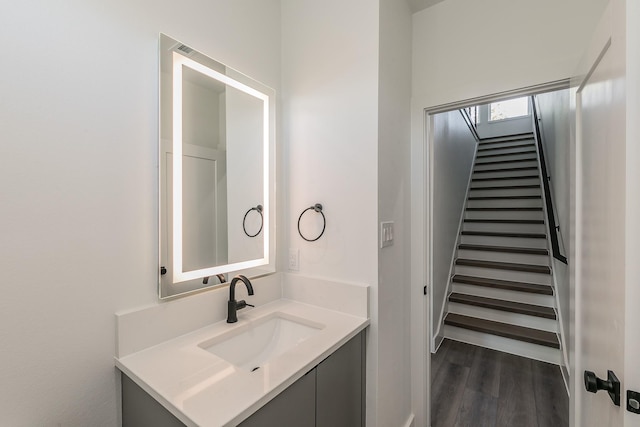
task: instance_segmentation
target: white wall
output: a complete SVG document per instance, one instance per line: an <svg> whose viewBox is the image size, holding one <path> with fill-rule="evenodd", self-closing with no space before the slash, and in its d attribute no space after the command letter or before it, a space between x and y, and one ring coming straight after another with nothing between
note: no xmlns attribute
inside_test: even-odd
<svg viewBox="0 0 640 427"><path fill-rule="evenodd" d="M570 144L570 118L569 89L536 95L539 107L540 129L543 135L544 152L547 168L547 173L551 176L550 185L553 196L554 207L560 227L560 234L564 235L564 230L568 233L569 229L570 204L569 189L570 172L569 168ZM568 235L562 240L568 253Z"/></svg>
<svg viewBox="0 0 640 427"><path fill-rule="evenodd" d="M551 176L550 185L554 210L556 215L557 223L560 227L558 235L561 254L568 257L570 252L570 149L570 120L569 89L537 95L536 97L539 107L540 128L544 145L544 152L548 175ZM565 340L569 340L570 326L570 295L569 270L567 266L556 259L552 258L556 289L562 323L562 332Z"/></svg>
<svg viewBox="0 0 640 427"><path fill-rule="evenodd" d="M413 93L424 107L491 94L571 77L593 28L606 4L607 0L597 0L586 2L579 0L543 0L532 2L505 0L447 0L415 14L413 18Z"/></svg>
<svg viewBox="0 0 640 427"><path fill-rule="evenodd" d="M411 347L410 306L411 298L422 298L422 290L419 284L412 286L410 279L410 116L411 78L411 16L408 5L404 1L390 0L380 0L379 110L378 175L378 215L380 221L394 221L394 245L379 249L378 279L379 365L377 426L405 426L411 413Z"/></svg>
<svg viewBox="0 0 640 427"><path fill-rule="evenodd" d="M4 426L117 426L116 374L113 362L115 343L114 312L157 302L157 242L158 32L165 32L203 52L278 89L280 78L280 21L278 0L216 0L100 2L95 0L82 2L33 0L6 5L0 15L0 37L13 47L0 61L4 76L0 80L0 125L3 141L0 159L2 215L0 256L4 283L0 300L0 340L3 350L0 360L0 410Z"/></svg>
<svg viewBox="0 0 640 427"><path fill-rule="evenodd" d="M434 116L433 153L433 173L432 178L433 186L432 207L433 223L432 294L432 337L439 332L443 305L446 299L446 291L448 284L452 260L457 241L462 211L465 204L472 165L477 145L476 141L459 111L452 111Z"/></svg>
<svg viewBox="0 0 640 427"><path fill-rule="evenodd" d="M371 296L372 324L368 335L367 386L367 426L403 425L411 416L411 385L409 321L409 215L408 202L410 87L410 13L405 2L383 1L379 4L366 1L342 2L336 0L328 2L283 1L283 136L286 147L288 237L281 249L300 248L300 273L366 282L372 285ZM328 230L316 243L305 243L298 235L296 225L299 212L317 202L324 204ZM392 247L378 250L378 219L395 221L395 241Z"/></svg>
<svg viewBox="0 0 640 427"><path fill-rule="evenodd" d="M264 258L264 235L262 231L255 237L247 236L256 234L260 227L260 216L257 211L251 211L245 219L245 215L250 208L265 204L264 195L264 152L263 148L264 134L264 101L232 87L226 87L226 134L227 148L226 152L227 186L227 216L228 258L229 263ZM246 234L243 227L246 227Z"/></svg>
<svg viewBox="0 0 640 427"><path fill-rule="evenodd" d="M281 248L287 254L289 246L300 248L300 272L304 274L372 282L377 282L376 222L377 182L378 45L377 41L378 19L378 5L362 0L345 3L337 0L326 2L283 0L282 5L282 71L283 129L281 141L285 144L286 198L286 215L289 219L288 237ZM318 242L306 243L297 233L297 219L302 210L317 202L323 204L327 222L325 234Z"/></svg>
<svg viewBox="0 0 640 427"><path fill-rule="evenodd" d="M378 258L377 243L378 157L378 3L367 0L340 1L282 0L282 77L283 129L280 140L285 144L284 166L286 186L284 208L288 229L280 247L280 255L287 255L289 247L300 249L300 274L360 282L371 284L371 304L372 322L368 333L367 366L367 418L370 426L375 426L378 385ZM322 203L327 220L327 229L317 242L306 242L298 235L297 220L302 210L316 203Z"/></svg>

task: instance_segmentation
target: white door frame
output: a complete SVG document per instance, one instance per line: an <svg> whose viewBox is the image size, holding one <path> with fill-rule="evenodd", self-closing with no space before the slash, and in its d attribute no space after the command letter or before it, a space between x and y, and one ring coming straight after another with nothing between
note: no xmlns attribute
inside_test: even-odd
<svg viewBox="0 0 640 427"><path fill-rule="evenodd" d="M433 130L433 116L436 114L505 99L532 95L540 93L569 88L570 78L454 102L432 106L415 98L412 102L411 163L411 279L412 295L419 295L424 286L431 287L432 227L431 201L433 193ZM411 298L411 342L412 404L415 417L414 427L430 427L430 356L431 352L430 327L431 308L433 304L430 289L425 298ZM569 347L572 348L573 342L569 341Z"/></svg>

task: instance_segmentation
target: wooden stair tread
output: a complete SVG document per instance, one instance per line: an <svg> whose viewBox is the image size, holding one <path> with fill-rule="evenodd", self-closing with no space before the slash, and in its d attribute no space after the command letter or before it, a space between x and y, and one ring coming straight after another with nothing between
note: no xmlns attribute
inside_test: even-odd
<svg viewBox="0 0 640 427"><path fill-rule="evenodd" d="M549 307L497 299L457 293L452 293L449 297L449 301L462 304L470 305L497 310L528 315L538 317L556 320L556 313L554 309Z"/></svg>
<svg viewBox="0 0 640 427"><path fill-rule="evenodd" d="M493 321L451 313L448 313L444 320L444 324L453 326L513 339L559 349L560 345L558 339L557 334L551 332Z"/></svg>
<svg viewBox="0 0 640 427"><path fill-rule="evenodd" d="M482 187L474 186L470 187L470 190L502 190L525 189L539 189L541 185L537 184L532 184L530 185L521 185L499 186L488 186Z"/></svg>
<svg viewBox="0 0 640 427"><path fill-rule="evenodd" d="M464 219L464 222L469 223L493 223L514 224L544 224L544 220L524 220L502 219Z"/></svg>
<svg viewBox="0 0 640 427"><path fill-rule="evenodd" d="M465 266L496 269L526 272L544 274L550 274L551 270L548 266L528 264L491 261L457 258L455 262L456 265Z"/></svg>
<svg viewBox="0 0 640 427"><path fill-rule="evenodd" d="M468 207L465 209L468 211L541 211L544 209L541 207L481 207L483 208L474 207L476 208Z"/></svg>
<svg viewBox="0 0 640 427"><path fill-rule="evenodd" d="M501 232L477 231L462 231L461 233L462 235L477 236L503 237L526 238L537 238L546 239L546 234L538 233L523 233Z"/></svg>
<svg viewBox="0 0 640 427"><path fill-rule="evenodd" d="M473 177L472 182L477 181L483 181L502 180L511 180L530 179L534 179L538 178L539 180L539 175L521 175L523 176L504 177L482 178L474 178Z"/></svg>
<svg viewBox="0 0 640 427"><path fill-rule="evenodd" d="M514 152L505 153L489 154L481 153L476 156L476 159L482 159L494 157L500 157L518 155L534 153L537 151L533 150L522 150L524 151ZM511 148L513 147L508 147Z"/></svg>
<svg viewBox="0 0 640 427"><path fill-rule="evenodd" d="M496 246L482 245L470 244L460 244L457 249L464 250L473 250L482 251L497 252L516 253L520 254L543 255L547 255L549 254L547 249L539 248L528 248L516 247Z"/></svg>
<svg viewBox="0 0 640 427"><path fill-rule="evenodd" d="M474 174L481 173L503 172L519 171L532 170L538 170L538 166L530 166L526 167L522 167L506 168L490 169L473 171Z"/></svg>
<svg viewBox="0 0 640 427"><path fill-rule="evenodd" d="M468 200L499 200L520 199L540 199L543 197L540 195L523 195L521 196L472 196L468 197Z"/></svg>
<svg viewBox="0 0 640 427"><path fill-rule="evenodd" d="M531 147L535 147L535 146L534 142L529 142L531 143L527 143L518 145L513 145L506 147L479 147L478 150L479 153L484 153L490 151L501 150L518 148Z"/></svg>
<svg viewBox="0 0 640 427"><path fill-rule="evenodd" d="M537 158L525 158L521 159L517 159L501 160L482 162L475 162L475 166L491 165L495 164L516 163L535 161L537 161Z"/></svg>
<svg viewBox="0 0 640 427"><path fill-rule="evenodd" d="M553 295L553 288L548 285L544 285L496 279L478 277L455 274L452 279L453 282L477 286L513 291L521 292L544 295Z"/></svg>

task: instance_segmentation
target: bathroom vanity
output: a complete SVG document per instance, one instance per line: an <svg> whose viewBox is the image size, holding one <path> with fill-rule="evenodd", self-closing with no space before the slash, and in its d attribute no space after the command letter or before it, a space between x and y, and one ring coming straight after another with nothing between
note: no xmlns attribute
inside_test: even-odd
<svg viewBox="0 0 640 427"><path fill-rule="evenodd" d="M268 426L291 427L323 426L330 427L351 427L364 425L364 341L364 332L361 332L341 347L238 425L244 427L261 427ZM147 393L125 374L122 374L122 416L123 426L155 427L186 426L182 422Z"/></svg>
<svg viewBox="0 0 640 427"><path fill-rule="evenodd" d="M225 288L132 312L117 314L119 347L116 365L122 373L122 426L275 426L358 426L364 423L365 336L368 323L368 286L340 283L280 273L253 281L257 296L262 292L262 300L255 301L256 308L243 309L238 314L238 323L230 324L225 321ZM155 326L179 324L186 313L200 312L204 297L217 308L214 322L187 332L176 329L170 338L161 334L150 340Z"/></svg>

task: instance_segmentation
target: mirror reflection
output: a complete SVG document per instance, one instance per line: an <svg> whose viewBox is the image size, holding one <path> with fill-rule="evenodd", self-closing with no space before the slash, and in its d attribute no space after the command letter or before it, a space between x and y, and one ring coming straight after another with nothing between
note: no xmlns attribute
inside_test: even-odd
<svg viewBox="0 0 640 427"><path fill-rule="evenodd" d="M255 275L272 271L273 263L269 263L270 242L269 237L271 216L273 174L270 155L273 145L272 107L274 100L272 90L181 43L165 35L161 35L160 46L160 262L160 297L164 298L218 284L227 279L223 275L257 268Z"/></svg>

